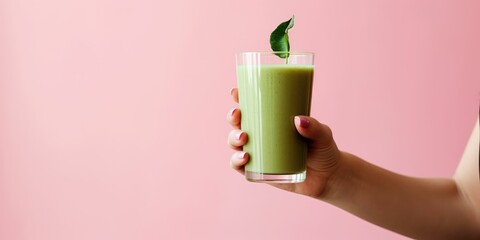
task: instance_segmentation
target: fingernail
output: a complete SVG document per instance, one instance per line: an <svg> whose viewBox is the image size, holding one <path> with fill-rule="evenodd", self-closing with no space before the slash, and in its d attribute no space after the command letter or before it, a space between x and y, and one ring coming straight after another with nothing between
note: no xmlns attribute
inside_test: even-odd
<svg viewBox="0 0 480 240"><path fill-rule="evenodd" d="M229 113L230 116L234 116L233 115L237 109L238 108L234 108L230 110Z"/></svg>
<svg viewBox="0 0 480 240"><path fill-rule="evenodd" d="M236 155L237 158L240 159L244 159L245 157L246 152L237 152Z"/></svg>
<svg viewBox="0 0 480 240"><path fill-rule="evenodd" d="M233 92L235 88L231 88L230 91L230 95L233 95Z"/></svg>
<svg viewBox="0 0 480 240"><path fill-rule="evenodd" d="M307 119L302 117L296 116L294 121L295 121L296 124L303 128L308 128L310 125L310 121Z"/></svg>
<svg viewBox="0 0 480 240"><path fill-rule="evenodd" d="M240 140L243 134L244 133L240 131L236 133L235 134L234 136L236 140Z"/></svg>

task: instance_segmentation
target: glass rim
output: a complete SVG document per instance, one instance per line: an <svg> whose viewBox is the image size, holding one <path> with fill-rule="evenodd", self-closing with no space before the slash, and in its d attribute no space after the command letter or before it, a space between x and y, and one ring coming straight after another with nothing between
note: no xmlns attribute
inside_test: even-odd
<svg viewBox="0 0 480 240"><path fill-rule="evenodd" d="M244 52L240 52L235 54L238 55L253 55L257 54L261 55L276 54L287 53L290 55L315 55L315 53L314 52L300 51L296 52L298 51L248 51Z"/></svg>

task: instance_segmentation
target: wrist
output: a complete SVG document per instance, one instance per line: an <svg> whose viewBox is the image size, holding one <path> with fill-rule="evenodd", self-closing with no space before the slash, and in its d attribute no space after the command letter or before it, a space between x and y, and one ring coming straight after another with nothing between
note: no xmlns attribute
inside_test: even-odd
<svg viewBox="0 0 480 240"><path fill-rule="evenodd" d="M351 154L346 152L340 151L338 159L337 166L334 171L330 174L326 180L324 191L317 198L323 201L330 202L343 197L348 194L349 190L352 189L352 185L351 181L352 177L351 165L355 156Z"/></svg>

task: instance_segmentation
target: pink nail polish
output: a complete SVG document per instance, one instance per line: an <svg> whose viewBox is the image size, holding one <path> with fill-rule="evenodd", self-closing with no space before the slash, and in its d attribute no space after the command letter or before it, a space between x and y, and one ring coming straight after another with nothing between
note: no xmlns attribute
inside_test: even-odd
<svg viewBox="0 0 480 240"><path fill-rule="evenodd" d="M304 128L308 128L310 125L310 121L307 119L303 117L297 116L296 115L295 120L296 124L300 125L300 127Z"/></svg>
<svg viewBox="0 0 480 240"><path fill-rule="evenodd" d="M239 132L235 133L234 137L235 137L236 140L240 140L243 134L243 132Z"/></svg>
<svg viewBox="0 0 480 240"><path fill-rule="evenodd" d="M296 125L300 125L300 121L301 121L299 116L295 116L294 119L295 126Z"/></svg>
<svg viewBox="0 0 480 240"><path fill-rule="evenodd" d="M237 109L238 108L234 108L229 111L229 116L233 116L233 115Z"/></svg>
<svg viewBox="0 0 480 240"><path fill-rule="evenodd" d="M246 152L237 152L236 155L237 158L240 159L244 159L245 157Z"/></svg>

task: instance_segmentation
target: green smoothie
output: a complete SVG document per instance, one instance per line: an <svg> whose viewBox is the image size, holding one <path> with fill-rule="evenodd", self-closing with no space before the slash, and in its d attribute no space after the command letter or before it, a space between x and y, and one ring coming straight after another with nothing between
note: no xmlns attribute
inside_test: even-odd
<svg viewBox="0 0 480 240"><path fill-rule="evenodd" d="M243 149L250 154L250 159L244 170L249 172L263 174L296 174L304 172L307 153L307 146L306 141L296 130L294 124L294 115L310 115L311 94L314 69L312 65L268 64L266 65L237 65L237 78L239 90L239 100L241 112L241 128L248 134L248 141Z"/></svg>

